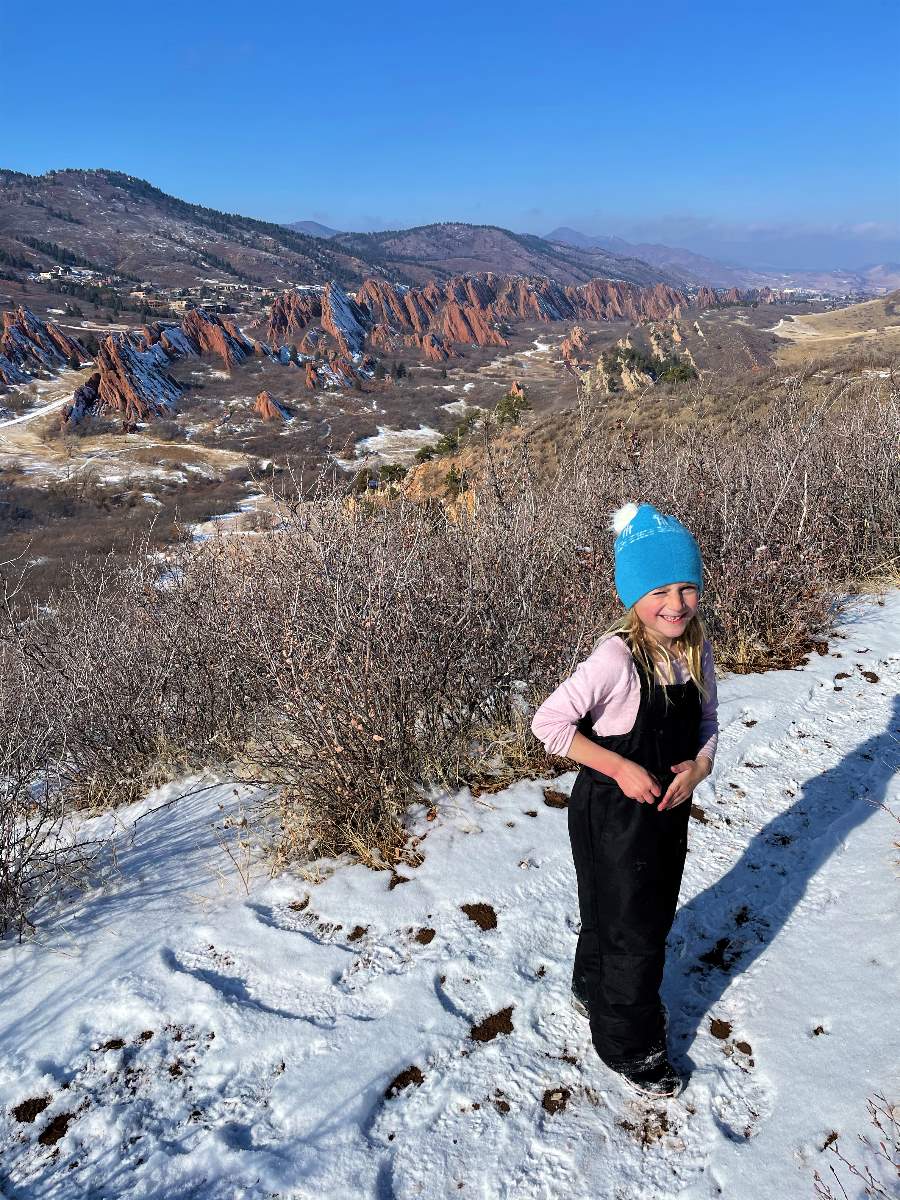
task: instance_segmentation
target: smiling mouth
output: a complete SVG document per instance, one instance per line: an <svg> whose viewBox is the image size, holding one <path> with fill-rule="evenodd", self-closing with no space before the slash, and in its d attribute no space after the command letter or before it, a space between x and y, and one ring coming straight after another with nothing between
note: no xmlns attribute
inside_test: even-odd
<svg viewBox="0 0 900 1200"><path fill-rule="evenodd" d="M661 616L662 620L669 623L679 623L687 619L686 615L679 617L675 617Z"/></svg>

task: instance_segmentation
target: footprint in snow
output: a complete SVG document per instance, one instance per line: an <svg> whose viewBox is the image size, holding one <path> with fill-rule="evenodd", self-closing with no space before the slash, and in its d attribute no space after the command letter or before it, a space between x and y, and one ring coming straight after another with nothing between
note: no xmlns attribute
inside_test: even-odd
<svg viewBox="0 0 900 1200"><path fill-rule="evenodd" d="M333 988L310 988L302 982L291 981L283 982L270 971L262 974L247 966L237 963L231 954L219 952L212 945L190 949L173 950L167 947L162 950L163 963L173 972L191 976L220 996L225 1003L283 1019L304 1021L323 1028L332 1028L343 1018L370 1020L383 1016L391 1007L390 1000L380 995L371 999L342 995Z"/></svg>
<svg viewBox="0 0 900 1200"><path fill-rule="evenodd" d="M401 975L413 969L419 960L428 961L433 955L427 955L422 959L422 951L434 941L435 929L424 927L416 929L412 928L396 931L386 939L361 942L362 948L357 958L341 972L335 981L336 986L346 993L359 992L367 987L377 978L384 975Z"/></svg>
<svg viewBox="0 0 900 1200"><path fill-rule="evenodd" d="M271 906L257 903L248 903L247 907L263 925L285 932L298 933L315 943L321 945L337 945L345 948L355 930L344 933L342 925L330 923L321 919L318 914L309 908L309 897L289 903Z"/></svg>

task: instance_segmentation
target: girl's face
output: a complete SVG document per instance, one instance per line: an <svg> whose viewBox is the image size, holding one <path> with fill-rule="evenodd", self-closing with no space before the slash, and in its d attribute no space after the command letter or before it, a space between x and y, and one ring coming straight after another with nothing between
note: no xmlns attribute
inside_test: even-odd
<svg viewBox="0 0 900 1200"><path fill-rule="evenodd" d="M655 589L641 597L634 605L635 612L646 629L659 641L667 647L684 632L689 622L696 612L699 604L699 593L695 584L682 582L669 585Z"/></svg>

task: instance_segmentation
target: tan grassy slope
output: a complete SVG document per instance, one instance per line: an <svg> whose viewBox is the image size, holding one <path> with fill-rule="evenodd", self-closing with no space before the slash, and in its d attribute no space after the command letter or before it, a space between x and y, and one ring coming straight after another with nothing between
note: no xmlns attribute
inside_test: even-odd
<svg viewBox="0 0 900 1200"><path fill-rule="evenodd" d="M883 297L830 312L789 317L781 320L773 331L786 342L777 352L778 361L784 364L796 364L813 358L830 357L845 350L878 352L888 354L900 353L900 290Z"/></svg>

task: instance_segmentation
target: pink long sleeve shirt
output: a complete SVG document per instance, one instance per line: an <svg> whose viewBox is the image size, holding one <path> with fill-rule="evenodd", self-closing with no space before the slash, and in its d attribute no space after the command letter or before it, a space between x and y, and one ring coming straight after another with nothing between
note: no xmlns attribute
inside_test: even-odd
<svg viewBox="0 0 900 1200"><path fill-rule="evenodd" d="M566 757L580 719L589 713L594 732L601 736L626 734L633 728L640 704L640 681L637 669L628 646L621 637L615 635L603 640L563 683L541 704L534 716L531 729L550 754ZM717 693L711 644L705 640L701 661L709 696L702 702L699 742L695 757L706 756L713 763L718 738ZM676 682L684 682L690 677L683 664L675 662Z"/></svg>

